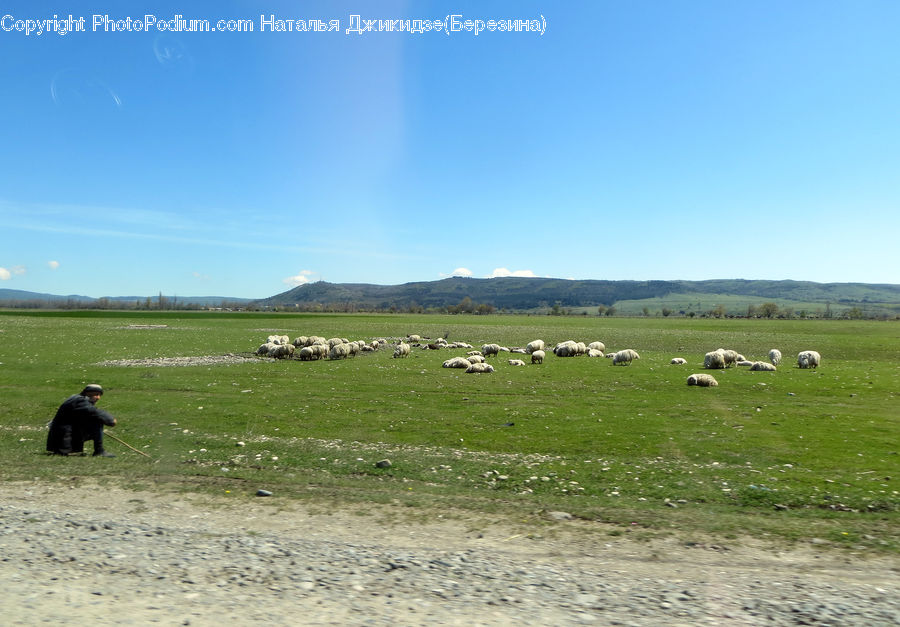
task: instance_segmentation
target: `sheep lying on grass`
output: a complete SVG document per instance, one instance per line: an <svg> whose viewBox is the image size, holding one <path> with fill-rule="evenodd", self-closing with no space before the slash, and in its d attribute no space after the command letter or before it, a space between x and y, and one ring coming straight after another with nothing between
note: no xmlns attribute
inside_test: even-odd
<svg viewBox="0 0 900 627"><path fill-rule="evenodd" d="M588 344L587 347L589 350L592 349L598 350L602 352L606 351L606 347L604 343L599 341L595 341Z"/></svg>
<svg viewBox="0 0 900 627"><path fill-rule="evenodd" d="M682 365L687 363L686 359L678 357L671 359L670 364L675 365Z"/></svg>
<svg viewBox="0 0 900 627"><path fill-rule="evenodd" d="M812 368L816 368L819 366L821 358L819 352L809 350L807 351L803 351L798 354L798 367L802 369Z"/></svg>
<svg viewBox="0 0 900 627"><path fill-rule="evenodd" d="M687 379L687 386L713 387L718 386L718 383L712 375L703 373L691 374Z"/></svg>
<svg viewBox="0 0 900 627"><path fill-rule="evenodd" d="M587 352L587 356L595 358L604 357L604 354L602 350L594 348L588 348Z"/></svg>
<svg viewBox="0 0 900 627"><path fill-rule="evenodd" d="M485 363L474 363L467 368L465 372L468 373L494 373L494 368L491 364Z"/></svg>
<svg viewBox="0 0 900 627"><path fill-rule="evenodd" d="M750 371L775 371L777 370L776 366L768 362L760 361L756 361L749 367Z"/></svg>
<svg viewBox="0 0 900 627"><path fill-rule="evenodd" d="M459 368L466 369L472 364L467 358L461 357L454 357L443 362L442 367L447 368Z"/></svg>
<svg viewBox="0 0 900 627"><path fill-rule="evenodd" d="M509 359L507 363L511 366L524 366L526 365L524 361L520 359Z"/></svg>

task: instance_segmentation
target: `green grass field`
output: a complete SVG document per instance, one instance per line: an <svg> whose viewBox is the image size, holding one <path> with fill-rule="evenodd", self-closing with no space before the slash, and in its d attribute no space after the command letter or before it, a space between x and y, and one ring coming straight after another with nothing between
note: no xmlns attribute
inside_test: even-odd
<svg viewBox="0 0 900 627"><path fill-rule="evenodd" d="M0 311L0 474L6 481L111 481L128 486L186 490L249 498L262 487L282 499L304 499L324 503L398 503L420 511L489 512L538 521L542 512L560 510L600 523L597 533L738 538L747 535L785 541L826 540L826 545L878 552L897 552L900 466L898 392L900 388L900 326L890 322L805 320L742 320L520 316L353 315ZM634 347L642 357L630 366L612 366L609 359L547 357L543 365L508 366L502 353L492 375L472 375L440 365L464 350L414 351L407 359L392 359L389 348L340 361L275 361L250 355L272 333L370 340L415 335L519 347L538 337L551 346L562 340L603 341L609 350ZM151 456L149 460L110 440L116 460L45 456L46 425L60 402L92 381L108 390L100 405L119 418L119 426L109 432ZM687 375L701 371L705 351L732 347L751 359L763 359L773 346L785 354L785 363L774 374L737 368L715 372L719 388L687 387ZM242 364L172 367L97 365L108 360L229 354L246 355ZM796 353L809 348L823 354L819 370L796 369ZM688 359L687 366L668 365L675 355ZM389 457L391 468L375 468L375 461Z"/></svg>

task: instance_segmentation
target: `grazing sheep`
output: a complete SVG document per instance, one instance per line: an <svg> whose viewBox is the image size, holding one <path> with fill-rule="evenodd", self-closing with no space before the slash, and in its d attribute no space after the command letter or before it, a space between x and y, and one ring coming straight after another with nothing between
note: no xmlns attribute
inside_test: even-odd
<svg viewBox="0 0 900 627"><path fill-rule="evenodd" d="M736 361L742 360L742 356L735 351L730 349L717 349L722 352L724 359L725 367L733 366L738 362Z"/></svg>
<svg viewBox="0 0 900 627"><path fill-rule="evenodd" d="M632 349L624 349L616 352L613 356L613 365L624 364L629 366L634 359L641 359L637 352Z"/></svg>
<svg viewBox="0 0 900 627"><path fill-rule="evenodd" d="M810 351L803 351L798 354L798 367L802 369L812 368L816 368L819 366L821 358L819 352L808 350Z"/></svg>
<svg viewBox="0 0 900 627"><path fill-rule="evenodd" d="M282 344L286 344L290 343L290 338L286 335L270 335L267 339L267 343L272 343L280 345Z"/></svg>
<svg viewBox="0 0 900 627"><path fill-rule="evenodd" d="M472 364L469 360L463 357L454 357L443 362L442 367L447 368L461 368L466 369Z"/></svg>
<svg viewBox="0 0 900 627"><path fill-rule="evenodd" d="M682 365L687 363L686 359L678 357L671 359L670 364L675 365Z"/></svg>
<svg viewBox="0 0 900 627"><path fill-rule="evenodd" d="M772 348L768 354L768 358L771 363L776 366L781 362L782 358L782 354L780 350Z"/></svg>
<svg viewBox="0 0 900 627"><path fill-rule="evenodd" d="M523 360L519 359L509 359L507 363L511 366L525 366L525 362Z"/></svg>
<svg viewBox="0 0 900 627"><path fill-rule="evenodd" d="M755 361L750 367L750 371L775 371L777 370L776 366L770 363L762 361Z"/></svg>
<svg viewBox="0 0 900 627"><path fill-rule="evenodd" d="M578 353L578 344L572 340L568 340L557 344L552 351L557 357L575 357Z"/></svg>
<svg viewBox="0 0 900 627"><path fill-rule="evenodd" d="M501 347L497 344L484 344L481 349L483 356L487 357L491 355L498 355L501 349Z"/></svg>
<svg viewBox="0 0 900 627"><path fill-rule="evenodd" d="M394 358L403 358L407 357L410 353L410 345L405 343L401 342L395 349L392 356Z"/></svg>
<svg viewBox="0 0 900 627"><path fill-rule="evenodd" d="M723 369L726 367L724 349L719 349L717 350L706 353L704 360L704 369Z"/></svg>
<svg viewBox="0 0 900 627"><path fill-rule="evenodd" d="M542 364L545 356L545 351L541 350L537 350L531 353L531 364Z"/></svg>
<svg viewBox="0 0 900 627"><path fill-rule="evenodd" d="M532 354L536 351L540 350L544 350L545 346L545 341L538 339L528 343L525 348L525 352L528 354Z"/></svg>
<svg viewBox="0 0 900 627"><path fill-rule="evenodd" d="M267 342L259 346L255 353L255 354L260 355L267 355L271 347L275 346L277 345L273 343Z"/></svg>
<svg viewBox="0 0 900 627"><path fill-rule="evenodd" d="M473 363L466 369L465 373L494 373L494 368L491 364L485 363Z"/></svg>
<svg viewBox="0 0 900 627"><path fill-rule="evenodd" d="M588 344L587 347L589 349L593 349L598 350L602 352L606 350L606 347L604 343L599 341L595 341Z"/></svg>
<svg viewBox="0 0 900 627"><path fill-rule="evenodd" d="M711 375L703 373L691 374L687 379L687 385L691 386L712 387L718 386L718 383L715 378Z"/></svg>
<svg viewBox="0 0 900 627"><path fill-rule="evenodd" d="M300 348L307 346L308 338L307 336L299 336L294 339L292 343L295 347Z"/></svg>
<svg viewBox="0 0 900 627"><path fill-rule="evenodd" d="M319 356L312 346L304 346L299 350L298 356L301 361L308 361L315 360L319 359Z"/></svg>
<svg viewBox="0 0 900 627"><path fill-rule="evenodd" d="M603 351L599 349L593 348L588 348L587 352L587 356L590 357L603 357L604 355Z"/></svg>
<svg viewBox="0 0 900 627"><path fill-rule="evenodd" d="M283 359L292 357L295 347L290 342L283 344L273 344L267 354L270 357L277 359Z"/></svg>
<svg viewBox="0 0 900 627"><path fill-rule="evenodd" d="M335 360L338 359L342 359L351 356L351 344L347 343L339 343L330 347L328 355L329 359Z"/></svg>

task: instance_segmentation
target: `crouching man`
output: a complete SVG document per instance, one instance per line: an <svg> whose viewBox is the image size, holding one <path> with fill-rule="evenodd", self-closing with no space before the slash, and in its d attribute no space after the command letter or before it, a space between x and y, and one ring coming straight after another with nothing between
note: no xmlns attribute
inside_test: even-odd
<svg viewBox="0 0 900 627"><path fill-rule="evenodd" d="M62 403L50 424L46 448L49 453L61 455L83 454L85 441L93 441L93 456L108 457L116 457L112 453L106 452L103 446L103 426L116 426L117 421L112 415L95 406L103 392L102 386L90 383L79 394L71 396Z"/></svg>

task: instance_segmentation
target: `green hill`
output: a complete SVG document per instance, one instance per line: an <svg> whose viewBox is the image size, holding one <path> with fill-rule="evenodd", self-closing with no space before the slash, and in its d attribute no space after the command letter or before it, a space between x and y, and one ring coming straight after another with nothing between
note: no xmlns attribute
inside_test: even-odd
<svg viewBox="0 0 900 627"><path fill-rule="evenodd" d="M437 281L408 283L399 285L335 284L322 281L301 286L254 303L261 307L294 307L306 309L371 310L444 309L457 306L467 298L474 304L485 304L497 310L521 312L539 312L554 308L597 313L599 306L614 307L621 313L642 313L645 307L653 314L668 309L672 313L703 313L721 305L725 313L745 315L749 307L771 302L779 307L814 315L828 313L835 315L855 308L867 315L900 315L900 284L820 283L784 280L631 281L577 280L511 277L484 279L454 277Z"/></svg>

